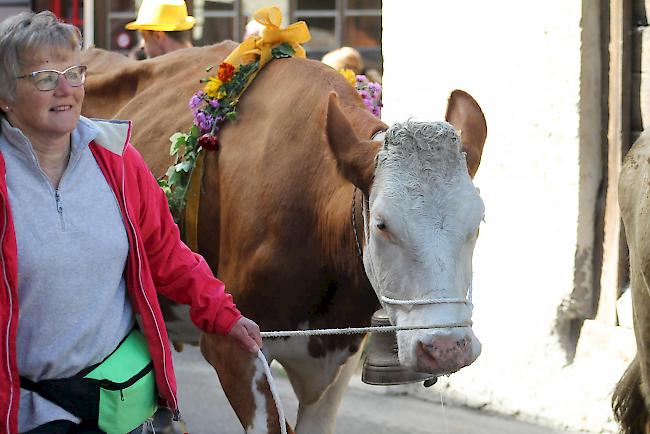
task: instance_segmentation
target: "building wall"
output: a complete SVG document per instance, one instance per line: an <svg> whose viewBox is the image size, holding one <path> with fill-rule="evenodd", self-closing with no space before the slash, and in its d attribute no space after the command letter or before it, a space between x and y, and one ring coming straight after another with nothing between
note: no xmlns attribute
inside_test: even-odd
<svg viewBox="0 0 650 434"><path fill-rule="evenodd" d="M476 182L486 206L486 215L474 256L474 330L483 345L483 353L473 365L441 381L433 389L411 388L419 395L440 402L439 390L450 400L555 425L598 432L614 431L609 408L609 394L634 349L630 331L605 327L594 321L586 321L578 343L563 312L573 296L579 295L576 286L589 297L593 279L594 215L599 184L602 178L602 130L600 36L600 4L598 0L496 0L488 1L459 0L452 2L418 2L418 13L398 2L383 2L384 108L382 118L389 123L411 117L418 119L442 119L448 94L456 87L470 92L482 107L488 123L488 136Z"/></svg>

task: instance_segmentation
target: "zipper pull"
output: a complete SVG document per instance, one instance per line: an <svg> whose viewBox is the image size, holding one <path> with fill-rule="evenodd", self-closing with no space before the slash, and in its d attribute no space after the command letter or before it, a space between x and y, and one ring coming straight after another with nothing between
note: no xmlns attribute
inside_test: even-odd
<svg viewBox="0 0 650 434"><path fill-rule="evenodd" d="M55 192L55 198L58 212L61 213L63 212L63 207L60 199L60 195L58 189L56 189Z"/></svg>
<svg viewBox="0 0 650 434"><path fill-rule="evenodd" d="M123 391L124 390L120 389L120 398L122 402L124 402L124 398Z"/></svg>

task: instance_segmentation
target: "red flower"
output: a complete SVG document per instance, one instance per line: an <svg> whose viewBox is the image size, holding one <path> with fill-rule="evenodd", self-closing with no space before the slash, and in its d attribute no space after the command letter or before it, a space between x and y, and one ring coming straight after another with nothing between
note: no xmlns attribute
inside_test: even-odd
<svg viewBox="0 0 650 434"><path fill-rule="evenodd" d="M234 74L235 69L233 65L232 65L228 63L224 62L219 65L218 74L217 73L218 79L222 81L222 83L225 83L231 80Z"/></svg>
<svg viewBox="0 0 650 434"><path fill-rule="evenodd" d="M215 135L209 134L205 134L198 138L198 145L204 149L208 151L215 151L219 149L219 144L218 137Z"/></svg>

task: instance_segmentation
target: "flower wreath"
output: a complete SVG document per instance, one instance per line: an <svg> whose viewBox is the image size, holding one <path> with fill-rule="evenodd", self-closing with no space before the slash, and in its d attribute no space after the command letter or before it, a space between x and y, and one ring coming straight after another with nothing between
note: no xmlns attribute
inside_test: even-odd
<svg viewBox="0 0 650 434"><path fill-rule="evenodd" d="M278 7L267 7L254 12L254 19L264 26L261 36L248 38L237 47L218 67L216 75L203 80L204 87L190 98L189 106L194 115L193 126L186 132L176 132L171 137L170 155L174 156L174 162L168 169L165 175L158 179L158 183L165 193L170 207L177 222L184 207L193 172L203 155L202 151L216 151L219 146L218 133L226 120L235 121L237 116L236 107L241 96L260 70L273 59L291 57L306 57L304 49L299 45L310 40L309 30L304 22L297 22L283 29L279 28L283 17Z"/></svg>
<svg viewBox="0 0 650 434"><path fill-rule="evenodd" d="M297 22L284 29L280 28L282 17L280 10L275 6L257 10L254 15L255 20L264 25L262 36L249 38L243 42L218 66L217 74L201 81L205 86L190 98L189 106L194 116L193 126L186 132L176 132L170 138L170 155L174 156L174 163L169 167L164 176L158 179L158 183L165 193L176 222L180 221L196 167L202 163L203 151L216 151L219 147L218 134L226 120L235 121L237 116L236 107L241 96L260 70L273 59L291 57L306 57L304 49L299 45L310 40L309 30L304 22ZM343 69L339 71L358 92L366 106L378 118L381 110L381 85L369 81L365 75L355 75L353 71ZM192 210L192 219L196 218L196 210ZM210 72L212 66L205 71Z"/></svg>

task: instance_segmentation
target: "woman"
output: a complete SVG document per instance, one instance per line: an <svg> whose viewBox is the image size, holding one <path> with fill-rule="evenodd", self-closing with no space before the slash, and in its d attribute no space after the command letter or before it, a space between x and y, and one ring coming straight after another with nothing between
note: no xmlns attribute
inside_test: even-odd
<svg viewBox="0 0 650 434"><path fill-rule="evenodd" d="M140 426L155 410L156 400L178 412L170 349L156 291L176 301L191 305L191 318L204 332L227 334L252 353L262 345L257 325L239 313L220 281L213 277L205 261L182 243L163 194L138 152L129 144L130 123L115 121L92 121L80 116L84 93L85 66L80 65L81 36L77 28L60 22L50 12L19 14L0 23L0 162L0 201L0 266L4 277L0 281L0 433L67 433L128 432ZM106 403L127 408L123 416L116 417ZM132 368L136 357L144 367L133 373L123 371ZM115 427L111 424L130 419L131 427ZM129 393L136 386L140 395Z"/></svg>

